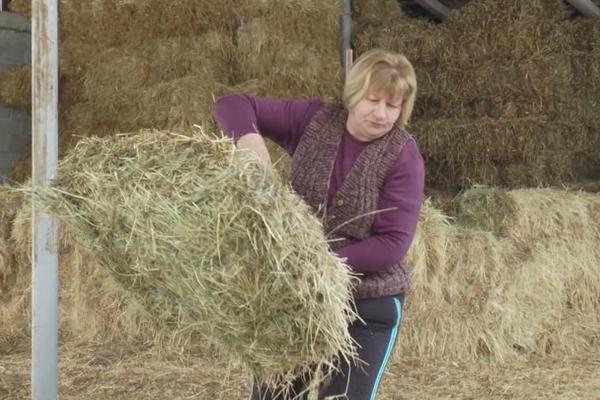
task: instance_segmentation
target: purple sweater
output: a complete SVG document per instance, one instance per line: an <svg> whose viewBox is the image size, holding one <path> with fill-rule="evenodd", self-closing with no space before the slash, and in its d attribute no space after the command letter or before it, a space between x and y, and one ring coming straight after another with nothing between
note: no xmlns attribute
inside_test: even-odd
<svg viewBox="0 0 600 400"><path fill-rule="evenodd" d="M372 235L367 239L337 250L339 256L347 259L347 263L355 272L373 272L381 270L404 259L413 238L423 198L424 182L424 162L415 142L409 139L402 150L394 166L385 181L379 200L379 209L395 208L395 210L376 214L372 229ZM268 99L245 95L231 95L219 99L213 108L213 116L224 133L236 141L246 133L259 133L277 143L292 156L306 127L315 113L323 107L321 100L296 100ZM359 154L369 144L358 140L345 130L338 152L331 178L328 196L331 201Z"/></svg>

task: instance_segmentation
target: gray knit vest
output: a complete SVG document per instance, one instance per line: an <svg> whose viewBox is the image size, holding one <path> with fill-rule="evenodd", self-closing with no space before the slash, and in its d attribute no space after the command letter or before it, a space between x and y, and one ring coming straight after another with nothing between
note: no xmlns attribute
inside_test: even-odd
<svg viewBox="0 0 600 400"><path fill-rule="evenodd" d="M372 142L363 149L335 196L331 205L327 208L328 189L338 149L345 129L348 113L342 106L335 104L326 104L311 120L305 130L292 158L291 173L291 181L293 189L304 198L322 220L328 240L332 240L330 245L333 250L369 238L379 201L379 194L384 184L385 178L397 159L406 141L410 137L403 129L396 127L383 137ZM372 298L406 293L410 287L410 272L401 262L390 266L379 272L362 274L355 290L355 299Z"/></svg>

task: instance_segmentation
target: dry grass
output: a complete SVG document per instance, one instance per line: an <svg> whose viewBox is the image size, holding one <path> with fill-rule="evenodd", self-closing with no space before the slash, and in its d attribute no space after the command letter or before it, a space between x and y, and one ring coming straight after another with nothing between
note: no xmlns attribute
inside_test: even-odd
<svg viewBox="0 0 600 400"><path fill-rule="evenodd" d="M242 365L270 384L342 357L352 357L353 352L346 324L354 318L351 301L351 278L346 267L328 249L320 223L301 200L271 170L265 171L244 153L236 152L229 141L198 132L189 137L158 132L147 132L104 139L92 138L80 141L72 152L62 160L54 188L49 191L38 191L49 210L63 221L73 244L73 238L110 272L123 289L118 295L142 304L164 331L182 344L192 347L203 341L217 346L225 358Z"/></svg>
<svg viewBox="0 0 600 400"><path fill-rule="evenodd" d="M600 326L600 252L599 195L535 189L511 191L476 188L457 197L458 209L454 224L446 215L426 204L423 210L417 234L409 253L409 264L413 266L415 288L409 299L403 340L399 348L399 354L474 360L483 356L498 360L509 360L532 354L577 354L593 347L599 338Z"/></svg>
<svg viewBox="0 0 600 400"><path fill-rule="evenodd" d="M498 364L485 361L465 362L423 358L404 357L389 367L378 396L382 400L453 399L469 399L544 400L551 399L576 400L583 399L600 400L600 385L597 378L600 373L600 354L595 352L569 357L534 357L525 361ZM62 346L60 350L60 398L68 400L82 399L101 400L108 398L119 400L143 399L151 400L168 398L174 400L194 399L203 400L243 400L249 396L249 378L237 370L229 371L223 361L204 354L183 362L163 359L142 348L127 348L86 343L88 344ZM30 398L29 380L30 368L29 356L25 350L15 351L14 346L8 354L4 354L0 360L0 400L25 400Z"/></svg>
<svg viewBox="0 0 600 400"><path fill-rule="evenodd" d="M597 245L600 240L600 201L598 195L544 190L505 191L486 188L475 188L456 198L450 207L452 218L426 202L408 260L413 270L415 287L407 303L407 316L397 353L405 356L450 358L465 360L489 359L509 361L532 355L573 355L592 348L599 338L600 250ZM123 290L118 281L96 258L85 259L85 253L72 253L72 247L63 250L64 334L68 337L83 337L96 340L107 339L124 342L153 341L148 332L157 330L155 321L144 306L144 299L135 296L135 291ZM6 334L6 340L11 340L10 335L22 336L20 329L26 325L22 313L27 311L27 287L28 273L19 273L21 285L11 289L5 311L12 310L7 325L17 327ZM13 272L27 270L28 230L26 217L17 218L14 229L21 237L15 236L18 266ZM170 342L165 354L179 353L181 342L166 335L153 342ZM126 257L132 258L137 253L129 251ZM65 243L72 243L72 239L64 238Z"/></svg>

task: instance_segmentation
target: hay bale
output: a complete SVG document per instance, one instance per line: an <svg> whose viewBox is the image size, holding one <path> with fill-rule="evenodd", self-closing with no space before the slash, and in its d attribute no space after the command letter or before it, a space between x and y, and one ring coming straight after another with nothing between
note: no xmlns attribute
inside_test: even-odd
<svg viewBox="0 0 600 400"><path fill-rule="evenodd" d="M393 0L378 1L374 0L361 0L356 2L354 16L356 25L354 43L357 52L361 53L372 48L382 48L403 53L414 64L418 72L421 66L434 65L440 62L449 45L447 38L447 32L444 25L437 25L428 21L412 19L403 12L397 2Z"/></svg>
<svg viewBox="0 0 600 400"><path fill-rule="evenodd" d="M596 180L600 178L600 157L596 149L600 146L600 124L598 119L600 107L598 96L600 92L600 22L596 19L581 19L573 23L573 35L575 39L574 49L570 52L574 70L572 82L573 88L577 95L569 112L586 127L589 132L586 139L588 143L587 151L581 152L578 158L578 169L581 175L588 179Z"/></svg>
<svg viewBox="0 0 600 400"><path fill-rule="evenodd" d="M272 20L264 18L255 18L244 23L237 31L238 42L235 58L237 62L237 69L234 73L234 79L238 82L243 82L251 80L258 80L265 92L256 94L271 97L321 97L330 99L339 97L342 84L342 77L337 48L338 33L327 32L331 35L323 35L320 43L311 45L300 37L296 38L291 37L287 29L278 29L277 25L272 25ZM320 21L312 21L312 24L320 24Z"/></svg>
<svg viewBox="0 0 600 400"><path fill-rule="evenodd" d="M513 188L527 186L550 185L559 185L577 178L575 166L580 152L586 151L588 130L576 122L551 120L543 116L539 117L534 116L526 118L483 118L475 120L442 119L431 121L418 121L412 125L411 130L416 136L423 151L428 165L428 182L431 187L455 190L477 184L494 185Z"/></svg>
<svg viewBox="0 0 600 400"><path fill-rule="evenodd" d="M312 216L307 206L271 173L236 151L228 140L212 140L202 132L189 137L157 132L148 132L105 139L93 138L82 140L61 163L54 189L40 193L52 212L57 214L81 244L92 252L127 290L152 300L151 311L168 320L173 332L178 331L190 340L213 342L229 359L241 363L269 383L332 361L336 356L349 357L352 353L347 325L353 314L350 304L350 276L345 266L328 250L319 221Z"/></svg>
<svg viewBox="0 0 600 400"><path fill-rule="evenodd" d="M108 49L93 59L84 76L84 94L87 101L112 101L116 98L127 97L131 92L167 81L171 81L189 76L202 76L204 80L227 83L230 76L229 67L233 45L230 39L224 35L217 32L209 32L193 37L177 37L162 39L157 39L135 47L125 46Z"/></svg>
<svg viewBox="0 0 600 400"><path fill-rule="evenodd" d="M500 236L508 238L521 246L530 246L535 243L541 244L547 242L549 238L558 238L575 241L600 240L600 220L592 219L589 213L589 208L600 203L598 195L547 189L527 189L506 191L496 188L481 187L466 191L460 198L457 216L459 223L468 226L476 226L493 232Z"/></svg>
<svg viewBox="0 0 600 400"><path fill-rule="evenodd" d="M7 106L29 109L31 108L31 65L26 65L21 67L0 71L0 103Z"/></svg>
<svg viewBox="0 0 600 400"><path fill-rule="evenodd" d="M491 357L495 359L513 358L512 341L519 339L498 330L505 318L511 319L515 310L505 310L495 306L504 300L502 296L503 286L510 283L510 261L512 254L511 244L507 241L500 241L491 234L482 231L468 230L452 227L445 238L444 256L438 259L444 263L428 265L428 269L436 271L436 273L427 275L427 280L415 279L411 302L413 306L407 310L407 322L405 326L411 327L405 332L407 343L404 349L420 356L444 357L449 356L464 359L473 359L481 357ZM526 321L513 321L517 323Z"/></svg>
<svg viewBox="0 0 600 400"><path fill-rule="evenodd" d="M600 196L545 190L502 191L495 188L475 188L458 197L459 211L455 223L449 223L448 217L425 203L416 236L407 261L413 266L414 288L407 306L404 338L397 351L404 356L447 358L459 360L471 360L484 357L496 360L508 360L531 354L573 354L593 348L600 326L600 218Z"/></svg>
<svg viewBox="0 0 600 400"><path fill-rule="evenodd" d="M481 0L469 3L452 13L446 22L449 36L449 42L454 44L446 53L445 60L460 66L473 66L484 60L516 60L542 58L549 53L559 53L573 45L570 36L563 36L563 27L569 16L568 6L561 0L533 0L525 2L518 0L499 1L495 0Z"/></svg>
<svg viewBox="0 0 600 400"><path fill-rule="evenodd" d="M305 43L309 48L326 48L330 51L336 51L339 43L339 18L342 12L342 8L340 2L325 2L318 0L248 0L240 2L231 2L230 7L236 9L240 27L257 19L266 26L284 35L289 41ZM237 39L243 39L239 35Z"/></svg>
<svg viewBox="0 0 600 400"><path fill-rule="evenodd" d="M514 285L507 294L508 298L515 297L512 301L535 306L534 310L522 307L539 326L539 332L531 336L530 349L534 344L539 352L557 351L570 352L579 351L589 344L589 339L600 325L599 313L600 305L600 249L597 245L600 241L600 219L596 218L595 212L600 206L600 197L596 195L566 191L531 189L505 191L492 188L479 188L465 193L460 202L458 222L481 227L511 241L520 253L523 267L518 270ZM557 309L564 319L558 321L548 315L557 315Z"/></svg>
<svg viewBox="0 0 600 400"><path fill-rule="evenodd" d="M191 0L183 0L176 2L166 2L158 0L145 0L141 1L121 1L117 6L120 12L129 14L129 25L122 28L127 31L116 29L123 38L123 44L132 47L142 45L155 38L188 37L199 36L209 31L217 31L229 36L237 22L236 14L239 8L239 3L225 1L219 2Z"/></svg>
<svg viewBox="0 0 600 400"><path fill-rule="evenodd" d="M9 5L9 11L16 13L19 13L24 15L31 16L32 1L28 0L11 0L10 4Z"/></svg>
<svg viewBox="0 0 600 400"><path fill-rule="evenodd" d="M480 62L468 68L455 64L440 64L430 67L422 67L419 72L420 97L422 97L415 112L422 118L456 118L475 119L484 117L497 118L529 117L535 115L553 117L560 115L572 102L574 95L571 80L573 74L570 56L556 53L547 55L538 59Z"/></svg>

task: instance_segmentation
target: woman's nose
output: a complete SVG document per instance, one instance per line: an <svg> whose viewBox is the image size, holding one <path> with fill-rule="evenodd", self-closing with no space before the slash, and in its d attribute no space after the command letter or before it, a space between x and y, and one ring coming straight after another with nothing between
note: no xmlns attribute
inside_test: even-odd
<svg viewBox="0 0 600 400"><path fill-rule="evenodd" d="M375 116L380 119L385 118L385 104L382 103L378 103L375 107L374 112Z"/></svg>

